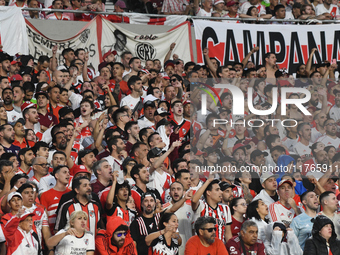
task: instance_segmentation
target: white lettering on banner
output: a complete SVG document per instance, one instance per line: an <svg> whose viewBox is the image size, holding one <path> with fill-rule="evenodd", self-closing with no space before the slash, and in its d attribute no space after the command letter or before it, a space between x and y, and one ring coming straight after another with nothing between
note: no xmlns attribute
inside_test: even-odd
<svg viewBox="0 0 340 255"><path fill-rule="evenodd" d="M280 68L286 68L289 73L295 73L298 66L302 63L306 63L313 48L318 48L313 57L313 63L321 63L322 61L335 59L338 65L340 64L340 33L339 26L335 24L325 25L279 25L239 24L227 23L208 21L194 20L195 33L197 49L197 62L200 64L204 63L203 49L209 47L209 57L215 57L222 65L235 62L241 62L246 55L255 47L259 46L259 51L251 55L250 60L257 65L263 64L263 58L266 52L272 52L276 54L277 62Z"/></svg>
<svg viewBox="0 0 340 255"><path fill-rule="evenodd" d="M49 38L38 31L33 25L26 21L27 24L29 51L36 61L42 55L52 56L52 49L54 45L58 46L57 54L58 64L62 65L64 60L61 54L64 49L69 48L75 49L79 48L83 48L90 53L89 64L93 66L96 71L101 59L100 55L103 55L110 50L116 50L119 56L125 51L130 51L134 56L138 57L143 61L157 59L163 60L168 52L170 42L177 43L173 52L180 56L184 62L193 61L193 53L189 36L190 32L190 23L186 22L167 32L158 34L143 35L139 35L122 28L99 15L89 23L84 22L85 27L73 37L68 39L62 40L58 38ZM97 32L98 27L102 27L102 31ZM101 41L101 46L97 43ZM117 57L117 61L121 60Z"/></svg>

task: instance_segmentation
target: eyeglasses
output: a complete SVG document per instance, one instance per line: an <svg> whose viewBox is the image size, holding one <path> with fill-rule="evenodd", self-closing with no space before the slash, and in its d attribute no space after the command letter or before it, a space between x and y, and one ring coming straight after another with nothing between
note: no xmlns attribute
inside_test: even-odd
<svg viewBox="0 0 340 255"><path fill-rule="evenodd" d="M203 228L201 229L206 230L210 233L214 231L216 232L216 227L212 227L214 228Z"/></svg>
<svg viewBox="0 0 340 255"><path fill-rule="evenodd" d="M44 168L51 166L48 164L43 163L45 164L35 164L40 166Z"/></svg>
<svg viewBox="0 0 340 255"><path fill-rule="evenodd" d="M80 65L83 66L85 64L81 63L77 62L79 63L75 63L76 65Z"/></svg>
<svg viewBox="0 0 340 255"><path fill-rule="evenodd" d="M171 82L176 82L178 80L176 79L171 79Z"/></svg>
<svg viewBox="0 0 340 255"><path fill-rule="evenodd" d="M131 166L135 166L137 164L135 163L131 162L133 163L129 163L126 165Z"/></svg>
<svg viewBox="0 0 340 255"><path fill-rule="evenodd" d="M123 232L125 233L119 233L118 232L117 237L121 237L122 235L126 236L127 234L127 232Z"/></svg>
<svg viewBox="0 0 340 255"><path fill-rule="evenodd" d="M328 123L327 126L336 126L338 124L334 123Z"/></svg>
<svg viewBox="0 0 340 255"><path fill-rule="evenodd" d="M246 203L242 203L237 205L238 207L238 205L247 206L247 204Z"/></svg>

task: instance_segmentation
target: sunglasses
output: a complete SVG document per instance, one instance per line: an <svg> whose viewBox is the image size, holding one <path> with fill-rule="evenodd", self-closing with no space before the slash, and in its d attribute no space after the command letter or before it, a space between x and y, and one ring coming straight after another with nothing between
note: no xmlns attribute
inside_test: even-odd
<svg viewBox="0 0 340 255"><path fill-rule="evenodd" d="M178 80L176 79L171 79L171 82L176 82Z"/></svg>
<svg viewBox="0 0 340 255"><path fill-rule="evenodd" d="M216 227L212 227L214 228L203 228L201 229L206 230L210 233L214 231L216 232Z"/></svg>
<svg viewBox="0 0 340 255"><path fill-rule="evenodd" d="M135 166L137 164L135 163L129 163L126 165L131 166Z"/></svg>
<svg viewBox="0 0 340 255"><path fill-rule="evenodd" d="M118 232L117 237L121 237L122 235L126 236L127 234L127 232L123 232L125 233L119 233Z"/></svg>

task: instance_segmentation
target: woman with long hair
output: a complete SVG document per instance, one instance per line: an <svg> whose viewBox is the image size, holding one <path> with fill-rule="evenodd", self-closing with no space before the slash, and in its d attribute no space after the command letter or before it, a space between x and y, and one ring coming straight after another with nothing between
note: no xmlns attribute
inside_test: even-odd
<svg viewBox="0 0 340 255"><path fill-rule="evenodd" d="M173 213L164 213L160 220L159 225L159 231L153 233L148 235L145 239L146 243L149 247L149 255L151 254L154 255L159 254L159 251L162 250L164 255L178 255L179 246L181 245L181 239L178 233L176 232L178 227L178 220L177 216Z"/></svg>
<svg viewBox="0 0 340 255"><path fill-rule="evenodd" d="M65 229L61 230L53 236L49 238L46 244L51 247L55 247L55 255L67 255L76 254L89 255L93 255L95 250L94 235L87 231L87 223L88 215L83 211L75 211L71 213L70 218L68 224Z"/></svg>
<svg viewBox="0 0 340 255"><path fill-rule="evenodd" d="M243 223L246 219L242 216L246 213L247 207L246 201L244 198L240 197L233 198L230 204L230 208L232 216L232 222L231 226L232 234L233 236L237 236L239 233L241 229Z"/></svg>
<svg viewBox="0 0 340 255"><path fill-rule="evenodd" d="M266 234L265 232L268 225L269 221L267 217L269 213L268 208L268 206L260 199L253 201L248 205L246 213L248 219L249 219L257 223L258 229L258 239L263 240L267 239L266 238Z"/></svg>
<svg viewBox="0 0 340 255"><path fill-rule="evenodd" d="M137 163L138 162L134 159L130 157L128 157L123 161L122 165L123 173L124 171L125 181L126 179L131 187L135 184L135 182L132 178L130 174L131 171L134 165L135 166Z"/></svg>

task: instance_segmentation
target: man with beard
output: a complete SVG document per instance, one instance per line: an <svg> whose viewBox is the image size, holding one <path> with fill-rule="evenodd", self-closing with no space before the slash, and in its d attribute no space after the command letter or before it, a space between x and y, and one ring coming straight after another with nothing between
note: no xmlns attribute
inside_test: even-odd
<svg viewBox="0 0 340 255"><path fill-rule="evenodd" d="M36 107L37 107L36 104L34 104L30 102L25 102L21 107L22 112L24 120L25 120L25 124L24 128L26 129L30 129L34 130L35 134L39 137L40 134L40 140L42 136L42 135L40 127L39 118L39 116Z"/></svg>
<svg viewBox="0 0 340 255"><path fill-rule="evenodd" d="M32 148L24 148L19 151L18 158L20 164L19 171L17 172L21 172L26 174L29 178L33 177L34 174L32 166L33 160L35 157L34 153Z"/></svg>
<svg viewBox="0 0 340 255"><path fill-rule="evenodd" d="M64 228L68 222L69 215L74 211L81 210L86 212L88 216L87 226L88 226L90 232L95 236L98 228L102 228L102 209L101 204L96 201L92 198L92 190L90 182L87 177L81 177L73 179L72 184L72 190L76 195L71 199L62 204L57 214L56 222L55 226L55 230L58 231Z"/></svg>
<svg viewBox="0 0 340 255"><path fill-rule="evenodd" d="M152 233L158 233L158 236L163 234L159 230L158 224L161 217L164 213L173 213L177 211L186 199L190 199L190 196L186 196L180 200L176 204L160 213L155 213L156 205L157 198L153 192L147 191L140 198L140 203L142 207L142 211L141 216L135 219L130 225L131 235L134 241L138 254L148 254L148 247L145 241L145 237Z"/></svg>
<svg viewBox="0 0 340 255"><path fill-rule="evenodd" d="M222 181L222 182L219 183L220 188L223 193L222 194L222 203L228 205L229 207L230 203L234 197L233 190L235 187L235 185L231 184L230 184L227 182Z"/></svg>
<svg viewBox="0 0 340 255"><path fill-rule="evenodd" d="M144 193L149 192L147 193L152 193L157 199L157 200L161 201L161 197L159 193L156 189L151 189L146 186L149 182L150 173L149 172L146 167L142 164L136 164L132 169L130 173L130 174L132 178L135 182L136 184L132 187L131 191L131 195L135 202L137 212L139 215L142 213L141 208L141 198ZM156 203L156 198L155 201Z"/></svg>
<svg viewBox="0 0 340 255"><path fill-rule="evenodd" d="M55 151L60 151L65 152L65 150L67 146L67 142L66 137L64 133L64 132L59 131L55 133L52 138L52 144L54 148L55 149L50 150L48 161L48 163L51 163L52 159L52 155L53 155Z"/></svg>
<svg viewBox="0 0 340 255"><path fill-rule="evenodd" d="M154 114L156 109L155 103L151 101L148 101L144 103L144 117L143 117L138 120L138 126L141 128L143 128L155 126Z"/></svg>
<svg viewBox="0 0 340 255"><path fill-rule="evenodd" d="M98 150L96 149L91 150L87 149L86 149L78 152L78 165L84 165L87 170L87 171L91 173L91 183L95 182L97 178L93 172L92 170L93 168L94 163L97 162L96 155L98 154Z"/></svg>
<svg viewBox="0 0 340 255"><path fill-rule="evenodd" d="M13 145L13 143L15 140L15 132L13 128L10 124L5 124L0 126L0 144L4 147L5 151L5 152L18 154L20 150L20 147Z"/></svg>
<svg viewBox="0 0 340 255"><path fill-rule="evenodd" d="M197 255L201 254L220 255L227 255L228 253L223 242L216 237L216 220L212 217L199 217L195 223L195 230L197 235L194 236L189 239L185 246L185 255Z"/></svg>
<svg viewBox="0 0 340 255"><path fill-rule="evenodd" d="M266 69L267 77L268 78L275 78L275 73L277 70L277 68L276 63L277 59L275 54L271 52L269 52L265 54L264 59Z"/></svg>
<svg viewBox="0 0 340 255"><path fill-rule="evenodd" d="M47 106L47 108L48 112L54 115L57 119L57 120L59 124L59 110L64 107L60 105L59 104L60 95L61 87L57 85L48 89L49 103ZM61 71L57 71L57 72L61 72L62 73Z"/></svg>
<svg viewBox="0 0 340 255"><path fill-rule="evenodd" d="M305 123L300 123L297 128L298 134L300 138L300 140L296 145L294 149L295 154L297 154L301 157L303 162L304 162L311 158L311 151L310 146L313 144L309 141L311 141L311 127L309 123L303 122Z"/></svg>
<svg viewBox="0 0 340 255"><path fill-rule="evenodd" d="M333 89L333 93L335 97L335 103L331 108L329 111L329 114L330 118L334 119L337 123L339 126L340 120L340 90Z"/></svg>
<svg viewBox="0 0 340 255"><path fill-rule="evenodd" d="M129 61L130 73L126 74L128 75L123 76L123 80L127 82L133 76L138 76L138 72L142 70L142 67L140 59L136 57L132 57Z"/></svg>
<svg viewBox="0 0 340 255"><path fill-rule="evenodd" d="M125 97L121 100L120 107L127 105L131 110L134 110L136 106L140 101L141 103L141 97L143 93L143 88L142 81L138 76L134 75L128 79L128 86L131 91L131 94Z"/></svg>
<svg viewBox="0 0 340 255"><path fill-rule="evenodd" d="M198 189L192 199L192 208L196 215L201 216L210 216L216 218L215 224L217 224L216 236L224 243L227 243L232 236L231 229L231 223L232 223L230 210L228 206L229 205L221 204L222 198L222 192L219 185L219 180L209 177L209 178L200 189ZM203 194L205 201L200 199Z"/></svg>
<svg viewBox="0 0 340 255"><path fill-rule="evenodd" d="M242 224L241 230L239 235L235 236L231 239L229 241L226 246L230 254L238 255L245 254L249 254L266 255L265 248L265 247L262 241L258 239L258 229L257 225L254 221L248 220Z"/></svg>
<svg viewBox="0 0 340 255"><path fill-rule="evenodd" d="M338 138L336 134L337 132L337 125L334 119L333 119L330 118L325 121L326 133L326 134L318 139L317 142L321 142L326 146L333 146L337 149L335 150L339 150L340 144L340 138Z"/></svg>
<svg viewBox="0 0 340 255"><path fill-rule="evenodd" d="M120 136L115 136L111 138L110 138L108 142L108 148L110 152L110 155L104 158L103 159L107 160L112 167L112 168L115 172L117 170L122 171L121 168L122 163L125 157L126 159L127 155L127 152L125 151L126 147L126 146L123 140Z"/></svg>
<svg viewBox="0 0 340 255"><path fill-rule="evenodd" d="M8 54L3 52L0 52L0 76L5 76L7 77L10 70L11 62L13 58Z"/></svg>
<svg viewBox="0 0 340 255"><path fill-rule="evenodd" d="M35 97L37 100L37 105L39 106L38 111L39 121L42 133L43 132L44 132L49 128L52 126L56 125L58 122L56 117L52 114L47 111L47 106L49 103L49 98L47 92L42 91L35 93Z"/></svg>
<svg viewBox="0 0 340 255"><path fill-rule="evenodd" d="M131 121L127 123L126 124L124 130L127 135L128 135L128 139L126 143L126 150L129 154L131 150L131 149L135 143L139 142L139 137L140 127L136 121Z"/></svg>
<svg viewBox="0 0 340 255"><path fill-rule="evenodd" d="M182 244L179 248L179 255L184 255L185 245L192 236L192 224L194 221L194 212L193 212L190 204L190 200L184 201L185 195L184 187L181 182L176 181L171 184L170 189L170 193L171 201L163 205L163 208L166 210L174 206L174 204L182 200L183 202L181 206L175 213L178 219L179 224L178 229L180 236L182 239ZM188 197L192 195L193 191L189 191Z"/></svg>

